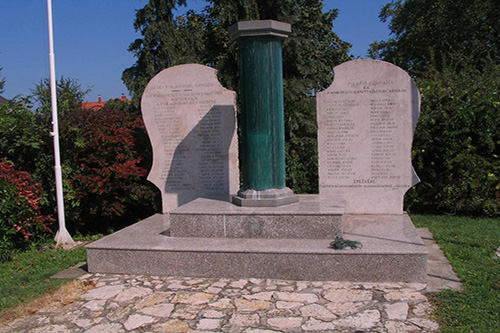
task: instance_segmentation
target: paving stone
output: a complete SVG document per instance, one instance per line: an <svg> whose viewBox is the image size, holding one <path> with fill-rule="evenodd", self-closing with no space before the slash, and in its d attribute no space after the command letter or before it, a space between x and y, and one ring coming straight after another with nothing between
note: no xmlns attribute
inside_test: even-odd
<svg viewBox="0 0 500 333"><path fill-rule="evenodd" d="M275 296L277 300L293 302L314 303L316 303L319 299L317 295L308 293L300 293L280 292L275 292Z"/></svg>
<svg viewBox="0 0 500 333"><path fill-rule="evenodd" d="M415 325L416 325L424 329L431 330L439 330L439 324L432 320L425 318L412 318L408 320Z"/></svg>
<svg viewBox="0 0 500 333"><path fill-rule="evenodd" d="M297 285L297 291L299 291L299 292L308 288L309 288L309 284L306 282L297 282L296 287Z"/></svg>
<svg viewBox="0 0 500 333"><path fill-rule="evenodd" d="M279 285L278 290L283 291L291 292L295 291L295 288L292 286L280 286Z"/></svg>
<svg viewBox="0 0 500 333"><path fill-rule="evenodd" d="M180 294L175 296L171 302L174 303L180 303L196 305L204 304L209 303L210 299L214 297L214 295L213 294L205 293L190 293L186 294Z"/></svg>
<svg viewBox="0 0 500 333"><path fill-rule="evenodd" d="M232 302L230 298L223 298L216 301L217 302L209 303L208 306L210 307L226 309L231 309L236 307L232 304Z"/></svg>
<svg viewBox="0 0 500 333"><path fill-rule="evenodd" d="M144 314L157 317L168 318L173 311L174 309L174 305L172 304L158 304L153 306L145 308L139 310L139 312Z"/></svg>
<svg viewBox="0 0 500 333"><path fill-rule="evenodd" d="M388 333L392 333L411 332L422 332L421 328L410 323L397 321L387 321L385 324L385 329L386 327Z"/></svg>
<svg viewBox="0 0 500 333"><path fill-rule="evenodd" d="M222 288L223 288L229 283L225 281L218 281L213 283L212 283L211 287Z"/></svg>
<svg viewBox="0 0 500 333"><path fill-rule="evenodd" d="M217 294L221 292L223 290L220 288L213 287L209 287L205 289L205 291L206 293Z"/></svg>
<svg viewBox="0 0 500 333"><path fill-rule="evenodd" d="M312 317L317 319L326 320L332 320L337 318L338 317L328 310L323 306L318 304L309 304L311 305L307 305L300 308L300 311L303 317Z"/></svg>
<svg viewBox="0 0 500 333"><path fill-rule="evenodd" d="M154 317L137 314L132 314L127 320L124 324L125 329L130 330L132 330L146 325L154 322L155 319L153 318Z"/></svg>
<svg viewBox="0 0 500 333"><path fill-rule="evenodd" d="M172 292L157 292L159 291L155 292L151 295L141 300L135 307L137 309L148 307L167 301L173 294Z"/></svg>
<svg viewBox="0 0 500 333"><path fill-rule="evenodd" d="M249 279L249 282L256 285L260 285L265 281L262 279L258 279L253 278Z"/></svg>
<svg viewBox="0 0 500 333"><path fill-rule="evenodd" d="M268 318L267 322L269 326L279 329L288 329L297 328L301 326L302 322L302 318L300 317L275 317L273 318Z"/></svg>
<svg viewBox="0 0 500 333"><path fill-rule="evenodd" d="M290 309L297 308L304 305L304 303L296 302L277 301L276 304L276 308L279 309Z"/></svg>
<svg viewBox="0 0 500 333"><path fill-rule="evenodd" d="M179 319L190 320L194 319L196 318L198 313L203 309L203 306L195 306L191 305L183 308L177 309L175 309L173 313L172 312L171 317Z"/></svg>
<svg viewBox="0 0 500 333"><path fill-rule="evenodd" d="M114 322L114 321L118 321L129 315L131 308L129 307L118 307L113 311L109 312L106 317L111 321Z"/></svg>
<svg viewBox="0 0 500 333"><path fill-rule="evenodd" d="M274 333L278 331L263 329L259 329L249 328L244 331L244 333Z"/></svg>
<svg viewBox="0 0 500 333"><path fill-rule="evenodd" d="M191 329L188 323L181 321L174 320L172 321L168 321L164 323L158 324L153 326L152 330L155 332L187 332Z"/></svg>
<svg viewBox="0 0 500 333"><path fill-rule="evenodd" d="M244 279L241 279L230 283L230 287L232 288L236 288L241 289L248 283L248 280Z"/></svg>
<svg viewBox="0 0 500 333"><path fill-rule="evenodd" d="M248 295L243 296L245 299L250 300L256 300L271 301L274 292L270 291L272 292L260 292Z"/></svg>
<svg viewBox="0 0 500 333"><path fill-rule="evenodd" d="M270 317L285 317L294 315L295 313L293 310L289 309L273 309L266 312L266 316L269 318Z"/></svg>
<svg viewBox="0 0 500 333"><path fill-rule="evenodd" d="M355 313L368 306L374 302L369 301L367 302L356 302L334 303L327 303L325 306L328 310L337 315L340 316L350 315Z"/></svg>
<svg viewBox="0 0 500 333"><path fill-rule="evenodd" d="M363 290L339 289L330 289L324 293L323 297L331 302L335 303L358 302L365 301L369 301L373 299L373 294L371 291Z"/></svg>
<svg viewBox="0 0 500 333"><path fill-rule="evenodd" d="M397 301L425 301L428 299L422 293L418 292L409 292L393 291L385 294L385 299L390 302Z"/></svg>
<svg viewBox="0 0 500 333"><path fill-rule="evenodd" d="M86 300L106 300L117 295L125 289L125 286L122 284L118 285L108 286L105 286L88 291L82 298Z"/></svg>
<svg viewBox="0 0 500 333"><path fill-rule="evenodd" d="M221 311L214 310L208 309L209 310L204 310L202 313L202 317L207 318L212 318L216 319L223 318L225 317L225 313Z"/></svg>
<svg viewBox="0 0 500 333"><path fill-rule="evenodd" d="M65 312L61 313L52 315L52 319L54 323L66 323L79 318L82 314L82 311L70 311L69 308L67 312ZM47 322L40 322L40 324L49 323ZM32 317L36 319L36 316Z"/></svg>
<svg viewBox="0 0 500 333"><path fill-rule="evenodd" d="M415 304L412 311L415 316L420 317L427 317L431 315L434 309L432 305L430 303L426 302L421 302L416 304Z"/></svg>
<svg viewBox="0 0 500 333"><path fill-rule="evenodd" d="M195 279L191 280L187 280L186 283L190 285L201 284L205 282L205 280L199 279Z"/></svg>
<svg viewBox="0 0 500 333"><path fill-rule="evenodd" d="M213 319L207 318L204 318L200 319L197 325L197 329L204 330L215 330L219 329L222 323L222 320L220 319Z"/></svg>
<svg viewBox="0 0 500 333"><path fill-rule="evenodd" d="M140 287L134 287L126 289L125 290L121 292L115 297L115 301L120 303L132 301L135 298L143 298L147 296L152 293L152 290L148 288Z"/></svg>
<svg viewBox="0 0 500 333"><path fill-rule="evenodd" d="M241 298L237 298L239 299L235 299L235 305L238 311L246 312L247 311L256 311L269 308L272 306L272 303L266 301L254 300L248 300Z"/></svg>
<svg viewBox="0 0 500 333"><path fill-rule="evenodd" d="M259 325L260 319L259 315L255 313L251 314L244 314L236 313L231 316L230 321L229 319L230 324L241 327L254 327Z"/></svg>
<svg viewBox="0 0 500 333"><path fill-rule="evenodd" d="M94 326L91 328L85 331L85 333L120 333L124 332L123 326L121 324L115 323L107 323L105 324L101 324Z"/></svg>
<svg viewBox="0 0 500 333"><path fill-rule="evenodd" d="M335 325L330 322L326 322L312 318L311 318L303 325L301 326L302 330L307 331L320 331L331 330L335 329Z"/></svg>
<svg viewBox="0 0 500 333"><path fill-rule="evenodd" d="M30 333L66 333L71 331L67 326L63 325L49 325L47 326L46 326L34 328L28 331Z"/></svg>
<svg viewBox="0 0 500 333"><path fill-rule="evenodd" d="M101 322L103 318L92 319L88 319L84 318L85 319L76 319L71 322L81 328L87 328L91 326L93 326L100 323Z"/></svg>
<svg viewBox="0 0 500 333"><path fill-rule="evenodd" d="M416 291L422 291L426 289L427 288L427 284L425 283L419 283L416 282L412 283L408 283L408 287Z"/></svg>
<svg viewBox="0 0 500 333"><path fill-rule="evenodd" d="M397 302L399 303L389 304L384 304L385 310L389 319L392 320L405 320L407 319L408 311L409 308L408 303L404 302Z"/></svg>
<svg viewBox="0 0 500 333"><path fill-rule="evenodd" d="M379 311L375 310L366 310L357 314L341 319L339 319L333 322L335 325L354 328L363 329L367 329L375 327L378 323L380 319L380 315Z"/></svg>
<svg viewBox="0 0 500 333"><path fill-rule="evenodd" d="M186 286L178 283L172 283L167 286L167 289L176 290L183 290L192 288L190 286Z"/></svg>

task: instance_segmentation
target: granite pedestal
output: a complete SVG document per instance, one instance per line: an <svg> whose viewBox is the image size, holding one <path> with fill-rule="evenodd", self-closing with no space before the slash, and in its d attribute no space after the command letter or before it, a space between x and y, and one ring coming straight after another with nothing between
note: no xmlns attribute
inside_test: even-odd
<svg viewBox="0 0 500 333"><path fill-rule="evenodd" d="M312 195L301 195L299 203L276 207L240 207L225 201L212 200L200 198L174 210L170 214L170 236L175 237L222 238L307 239L333 239L337 237L342 237L342 224L343 208L327 200L319 200L318 196Z"/></svg>
<svg viewBox="0 0 500 333"><path fill-rule="evenodd" d="M252 238L252 232L244 234L246 238L238 238L237 233L227 238L229 228L226 223L226 237L219 237L221 220L204 222L204 232L214 226L215 231L210 233L213 237L196 237L196 220L190 221L189 237L171 237L171 215L157 214L120 231L87 245L88 267L90 272L203 277L253 278L268 278L298 280L393 281L426 282L427 249L418 235L408 215L344 215L342 223L344 238L361 242L364 248L355 250L334 250L329 248L330 239L321 236L316 239L296 238ZM216 206L221 203L214 200L200 199L198 209L195 204L180 208L172 214L174 220L185 213L189 220L194 218L196 209L203 210L203 206ZM280 221L291 229L302 228L299 224L308 224L309 216L303 213L302 220ZM300 201L307 206L322 206L318 196L307 196ZM310 218L318 225L322 225L318 219L320 215L311 214ZM272 226L264 224L269 236L273 235ZM283 232L280 236L295 237L294 233ZM251 208L257 211L261 209L266 213L266 208ZM230 223L237 225L239 221L235 220Z"/></svg>

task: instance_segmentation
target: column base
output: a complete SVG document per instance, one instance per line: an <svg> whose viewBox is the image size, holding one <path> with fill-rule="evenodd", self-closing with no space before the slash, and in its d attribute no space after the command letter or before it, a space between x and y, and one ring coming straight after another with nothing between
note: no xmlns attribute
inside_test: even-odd
<svg viewBox="0 0 500 333"><path fill-rule="evenodd" d="M255 190L251 189L243 190L238 191L238 194L232 196L231 200L233 204L244 207L277 207L294 203L296 203L299 201L299 197L293 193L293 191L287 187L283 187L285 188L277 189Z"/></svg>

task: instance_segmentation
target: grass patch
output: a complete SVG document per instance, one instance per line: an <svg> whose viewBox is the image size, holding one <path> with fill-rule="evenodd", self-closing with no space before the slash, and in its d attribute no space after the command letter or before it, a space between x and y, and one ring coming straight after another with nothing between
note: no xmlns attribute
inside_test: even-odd
<svg viewBox="0 0 500 333"><path fill-rule="evenodd" d="M464 290L460 292L454 291L444 291L432 296L432 300L437 306L436 315L443 332L500 332L500 259L496 258L495 251L500 245L500 219L459 217L449 216L412 215L412 219L417 227L428 227L464 285Z"/></svg>
<svg viewBox="0 0 500 333"><path fill-rule="evenodd" d="M34 298L54 291L67 282L60 279L51 279L50 277L60 271L66 269L75 265L79 262L86 260L86 252L84 248L80 248L69 251L65 251L61 249L52 249L49 245L45 245L15 254L10 262L0 263L0 312L5 309L14 307L32 300Z"/></svg>

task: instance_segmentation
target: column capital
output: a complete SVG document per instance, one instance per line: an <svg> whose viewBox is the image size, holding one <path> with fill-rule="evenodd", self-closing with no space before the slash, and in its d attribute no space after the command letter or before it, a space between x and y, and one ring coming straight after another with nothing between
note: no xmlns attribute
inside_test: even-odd
<svg viewBox="0 0 500 333"><path fill-rule="evenodd" d="M236 40L242 37L261 36L274 36L283 38L287 38L291 32L291 25L288 23L272 20L257 20L255 21L241 21L229 27L229 33L232 40Z"/></svg>

